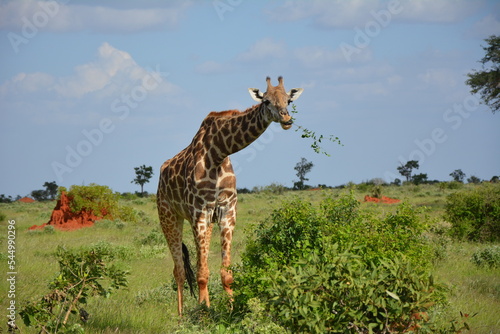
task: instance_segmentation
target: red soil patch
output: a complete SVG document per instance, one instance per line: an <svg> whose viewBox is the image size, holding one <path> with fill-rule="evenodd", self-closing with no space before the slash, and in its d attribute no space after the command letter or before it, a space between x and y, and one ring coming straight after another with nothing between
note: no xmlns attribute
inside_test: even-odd
<svg viewBox="0 0 500 334"><path fill-rule="evenodd" d="M20 202L27 203L31 203L35 202L35 200L29 197L24 197L18 200Z"/></svg>
<svg viewBox="0 0 500 334"><path fill-rule="evenodd" d="M48 223L43 224L39 226L35 225L29 228L31 230L42 229L46 226L50 225L60 230L72 230L93 226L95 221L101 219L101 217L95 216L92 212L84 210L77 213L72 212L69 205L71 201L65 192L61 192L61 197L58 201L53 211L50 219Z"/></svg>
<svg viewBox="0 0 500 334"><path fill-rule="evenodd" d="M364 201L367 202L383 203L390 204L398 203L401 201L398 199L393 199L388 197L382 196L382 198L377 198L366 195L364 198Z"/></svg>

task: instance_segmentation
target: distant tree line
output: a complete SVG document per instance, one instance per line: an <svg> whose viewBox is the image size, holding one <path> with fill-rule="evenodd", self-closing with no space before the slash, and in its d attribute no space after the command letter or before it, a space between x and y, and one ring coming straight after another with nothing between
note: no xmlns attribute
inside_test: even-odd
<svg viewBox="0 0 500 334"><path fill-rule="evenodd" d="M352 182L334 187L323 184L319 184L315 186L308 185L304 182L310 180L305 176L315 167L313 163L302 157L294 168L298 180L293 182L293 187L287 187L281 184L273 183L267 186L256 186L251 189L245 188L237 188L239 194L264 192L266 193L281 194L286 191L297 190L339 188L345 188L354 185ZM441 183L441 181L435 180L429 180L427 173L414 174L413 171L419 169L419 162L415 160L411 160L397 167L398 171L405 180L404 183L401 179L397 178L389 184L399 186L405 183L418 185L421 184L430 184ZM131 182L141 186L141 191L134 194L125 192L121 196L126 199L149 196L143 189L144 184L149 182L154 173L151 166L142 165L134 168L137 177ZM55 181L51 182L45 182L42 186L46 189L33 190L30 195L36 201L54 200L57 194L59 188ZM469 183L476 184L486 181L472 175L468 177L461 169L457 169L449 174L454 182L461 183L465 181ZM360 185L374 185L378 186L386 184L385 180L378 178L360 183ZM8 203L21 199L19 195L14 199L1 193L0 198L0 203ZM500 176L493 176L488 182L500 182Z"/></svg>

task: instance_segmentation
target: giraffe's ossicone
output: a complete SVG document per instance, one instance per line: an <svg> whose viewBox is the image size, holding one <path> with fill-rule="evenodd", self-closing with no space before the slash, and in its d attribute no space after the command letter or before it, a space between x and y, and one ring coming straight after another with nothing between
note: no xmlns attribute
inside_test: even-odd
<svg viewBox="0 0 500 334"><path fill-rule="evenodd" d="M229 269L231 250L231 242L236 220L236 206L237 202L236 179L229 156L251 144L265 131L272 122L279 122L285 131L292 126L292 117L288 114L287 106L301 95L303 88L296 88L286 92L283 83L283 77L278 77L278 86L272 86L268 76L266 93L254 88L249 89L252 98L260 103L242 112L235 110L211 113L205 118L190 145L161 166L157 196L157 200L160 223L174 261L174 275L178 288L178 313L182 316L183 290L186 273L183 258L183 245L182 240L183 220L189 221L193 233L197 251L197 264L196 279L199 290L199 302L210 306L208 288L209 271L208 266L209 247L213 225L218 224L220 228L222 264L221 271L221 278L224 289L231 295L232 274Z"/></svg>

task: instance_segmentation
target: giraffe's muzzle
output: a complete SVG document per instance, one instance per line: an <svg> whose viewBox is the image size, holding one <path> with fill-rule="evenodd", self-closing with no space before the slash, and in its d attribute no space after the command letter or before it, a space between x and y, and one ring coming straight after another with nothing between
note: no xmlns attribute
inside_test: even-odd
<svg viewBox="0 0 500 334"><path fill-rule="evenodd" d="M293 123L293 121L291 118L289 121L285 122L280 122L281 125L284 130L286 130L290 129Z"/></svg>

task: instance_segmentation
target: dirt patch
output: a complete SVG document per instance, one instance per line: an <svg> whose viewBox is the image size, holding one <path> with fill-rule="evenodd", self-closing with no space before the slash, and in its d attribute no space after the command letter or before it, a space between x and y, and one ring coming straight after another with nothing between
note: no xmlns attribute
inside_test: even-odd
<svg viewBox="0 0 500 334"><path fill-rule="evenodd" d="M91 211L83 210L76 213L71 211L70 204L71 200L64 191L62 193L53 211L49 222L41 225L34 225L28 229L33 230L42 229L46 226L52 226L60 230L73 230L93 226L94 222L101 219L101 217L95 216Z"/></svg>
<svg viewBox="0 0 500 334"><path fill-rule="evenodd" d="M396 199L395 199L383 196L380 198L372 197L368 195L367 194L364 198L364 201L367 202L384 203L389 204L393 204L398 203L402 200Z"/></svg>
<svg viewBox="0 0 500 334"><path fill-rule="evenodd" d="M27 203L31 203L35 202L35 200L29 197L24 197L18 200L20 202Z"/></svg>

